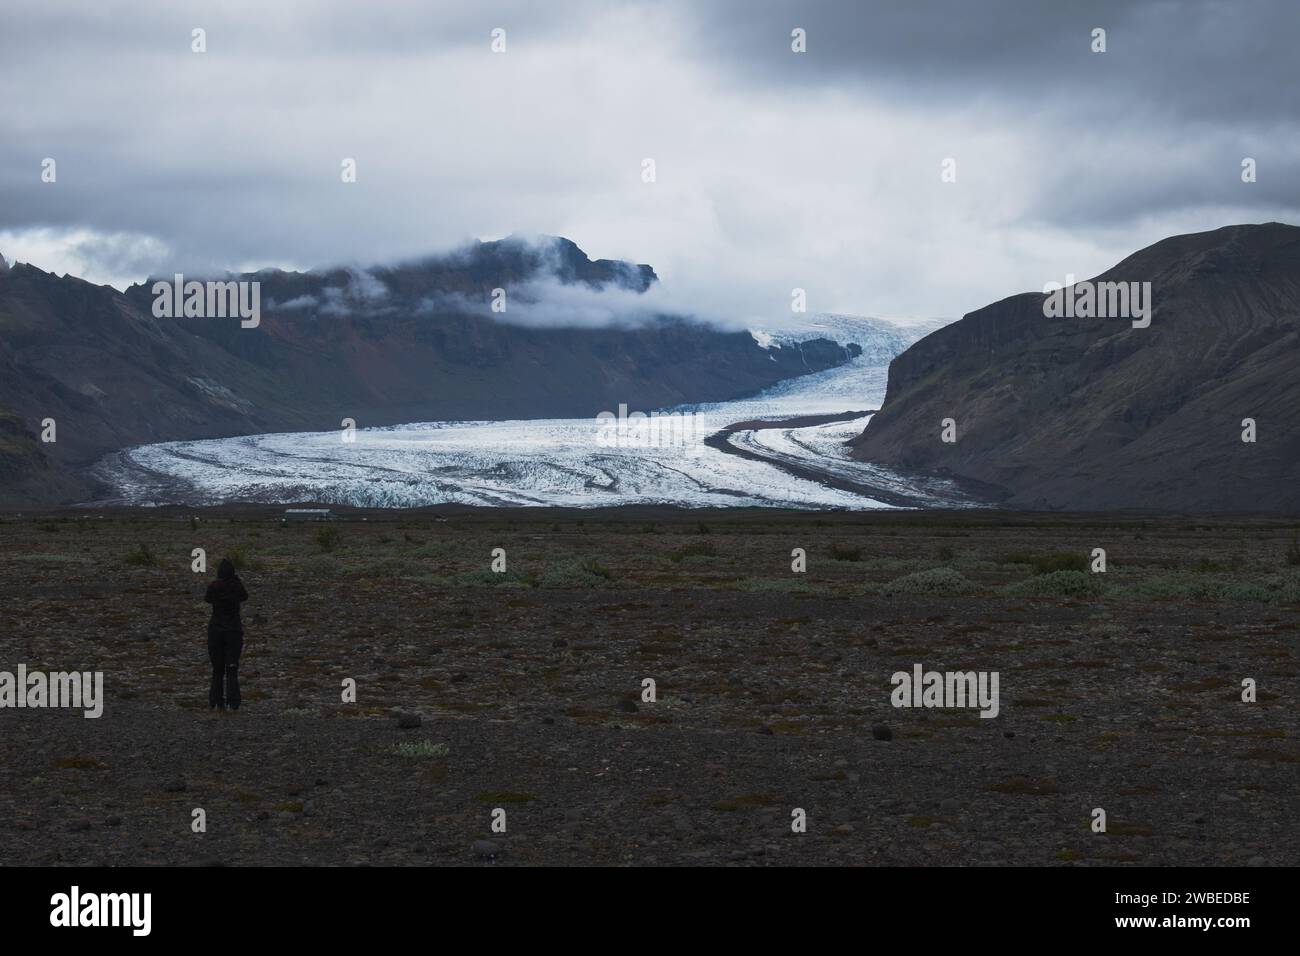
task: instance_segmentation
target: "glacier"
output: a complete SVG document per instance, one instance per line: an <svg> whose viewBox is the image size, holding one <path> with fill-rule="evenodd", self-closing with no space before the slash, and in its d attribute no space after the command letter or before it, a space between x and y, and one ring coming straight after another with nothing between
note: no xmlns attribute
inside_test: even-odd
<svg viewBox="0 0 1300 956"><path fill-rule="evenodd" d="M448 504L593 508L626 505L674 505L688 507L772 507L851 510L895 507L898 499L887 493L873 498L871 488L904 495L919 506L972 504L956 489L934 480L923 484L876 466L851 460L844 442L860 432L884 397L887 370L879 348L868 348L842 366L781 382L750 398L653 410L687 419L694 427L649 439L643 434L615 444L603 440L597 418L431 422L357 429L349 442L344 432L284 433L143 445L107 456L97 465L97 475L115 488L117 497L105 502L134 505L317 502L365 507L401 508ZM864 340L863 327L840 316L819 331L768 334L766 348L798 348L801 339L819 334L846 342ZM831 416L838 420L783 426L781 420ZM885 347L895 354L907 345L905 334ZM725 448L705 440L725 433ZM764 425L725 431L740 422Z"/></svg>

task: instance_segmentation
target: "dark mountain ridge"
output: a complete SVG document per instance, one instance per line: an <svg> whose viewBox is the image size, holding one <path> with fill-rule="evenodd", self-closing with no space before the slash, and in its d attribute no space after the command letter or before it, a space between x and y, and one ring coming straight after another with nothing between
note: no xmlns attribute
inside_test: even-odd
<svg viewBox="0 0 1300 956"><path fill-rule="evenodd" d="M489 310L491 289L504 287L514 309L552 288L568 286L636 298L658 280L650 266L589 258L568 239L511 239L475 244L448 255L382 268L287 272L276 270L221 278L260 282L261 314L257 328L242 328L239 318L156 318L151 281L123 292L20 264L0 272L0 504L11 506L85 499L94 491L84 469L108 451L142 443L282 431L334 429L350 417L361 427L428 420L589 416L625 403L635 410L740 397L787 378L838 365L857 352L828 340L805 343L800 350L761 349L749 333L724 331L683 317L652 316L635 323L597 327L529 327L504 323ZM44 444L36 436L44 418L56 420L57 442Z"/></svg>
<svg viewBox="0 0 1300 956"><path fill-rule="evenodd" d="M1086 510L1139 509L1186 511L1300 511L1300 253L1300 227L1271 222L1171 237L1133 254L1092 282L1150 282L1154 308L1148 328L1135 328L1128 318L1045 317L1043 293L1025 293L991 304L925 337L893 360L883 409L852 444L854 457L908 470L945 474L986 483L1005 506L1019 508ZM941 442L941 421L956 421L957 442ZM1256 421L1257 441L1243 442L1243 419Z"/></svg>

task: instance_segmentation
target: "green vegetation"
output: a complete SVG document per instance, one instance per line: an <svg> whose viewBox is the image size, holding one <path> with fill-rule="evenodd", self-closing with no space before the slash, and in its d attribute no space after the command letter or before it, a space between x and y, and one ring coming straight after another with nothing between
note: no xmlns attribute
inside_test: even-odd
<svg viewBox="0 0 1300 956"><path fill-rule="evenodd" d="M1003 595L1013 597L1100 597L1104 589L1098 575L1078 570L1056 570L1005 586L1002 590Z"/></svg>
<svg viewBox="0 0 1300 956"><path fill-rule="evenodd" d="M444 743L434 743L428 739L416 741L399 743L393 746L393 754L406 759L429 759L446 756L449 752L449 746Z"/></svg>
<svg viewBox="0 0 1300 956"><path fill-rule="evenodd" d="M142 542L137 544L136 548L125 556L124 563L130 566L157 568L163 563L149 544Z"/></svg>
<svg viewBox="0 0 1300 956"><path fill-rule="evenodd" d="M740 578L727 583L724 587L741 591L754 592L805 593L811 594L826 593L830 590L826 586L818 584L815 579L809 581L806 574L792 574L781 578Z"/></svg>
<svg viewBox="0 0 1300 956"><path fill-rule="evenodd" d="M692 541L669 553L668 558L675 563L681 563L684 559L701 557L708 558L713 558L717 556L717 549L712 541Z"/></svg>
<svg viewBox="0 0 1300 956"><path fill-rule="evenodd" d="M526 792L504 791L485 791L475 795L475 799L482 802L498 804L505 803L520 803L534 801L537 796Z"/></svg>
<svg viewBox="0 0 1300 956"><path fill-rule="evenodd" d="M1126 579L1107 588L1108 596L1137 600L1170 600L1228 602L1251 602L1289 604L1300 603L1300 573L1288 571L1257 576L1246 580L1230 580L1223 577L1173 572L1154 575L1130 582Z"/></svg>
<svg viewBox="0 0 1300 956"><path fill-rule="evenodd" d="M968 593L975 590L975 586L958 571L944 567L929 569L912 573L894 580L883 586L880 592L888 598L903 595L928 595L947 594L952 595Z"/></svg>
<svg viewBox="0 0 1300 956"><path fill-rule="evenodd" d="M1028 565L1034 575L1050 574L1059 571L1068 571L1089 572L1089 560L1087 554L1072 552L1058 552L1042 554L1035 554L1024 552L1013 552L1002 556L1001 561L1006 564Z"/></svg>
<svg viewBox="0 0 1300 956"><path fill-rule="evenodd" d="M81 755L77 755L55 759L50 766L55 769L103 769L104 765L97 758Z"/></svg>
<svg viewBox="0 0 1300 956"><path fill-rule="evenodd" d="M334 550L341 542L342 535L338 527L332 524L324 524L316 531L315 538L316 542L322 551L329 552Z"/></svg>
<svg viewBox="0 0 1300 956"><path fill-rule="evenodd" d="M575 558L564 562L542 574L537 584L541 587L548 588L582 587L601 586L611 583L614 577L612 572L593 558Z"/></svg>
<svg viewBox="0 0 1300 956"><path fill-rule="evenodd" d="M236 571L258 571L265 570L266 564L261 558L250 555L244 547L239 546L228 549L225 556L231 560L235 567Z"/></svg>
<svg viewBox="0 0 1300 956"><path fill-rule="evenodd" d="M828 553L831 558L836 561L859 562L862 558L862 547L849 545L838 542L833 542L828 549Z"/></svg>
<svg viewBox="0 0 1300 956"><path fill-rule="evenodd" d="M733 798L721 800L714 804L714 809L723 812L733 812L744 809L755 809L773 805L777 802L773 797L767 794L745 794Z"/></svg>

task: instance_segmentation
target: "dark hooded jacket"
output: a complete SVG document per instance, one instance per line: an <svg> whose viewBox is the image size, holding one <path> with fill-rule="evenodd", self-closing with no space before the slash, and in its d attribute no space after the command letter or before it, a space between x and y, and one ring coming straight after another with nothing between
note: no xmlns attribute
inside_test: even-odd
<svg viewBox="0 0 1300 956"><path fill-rule="evenodd" d="M210 583L207 589L204 600L213 606L212 614L209 624L210 630L243 632L240 614L240 604L248 599L248 593L237 575L230 559L226 558L220 562L217 580Z"/></svg>

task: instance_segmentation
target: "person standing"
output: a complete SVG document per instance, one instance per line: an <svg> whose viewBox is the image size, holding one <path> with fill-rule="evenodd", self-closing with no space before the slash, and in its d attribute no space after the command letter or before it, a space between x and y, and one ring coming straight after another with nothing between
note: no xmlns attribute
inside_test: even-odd
<svg viewBox="0 0 1300 956"><path fill-rule="evenodd" d="M230 559L225 557L219 564L217 579L208 585L204 600L213 606L208 628L208 651L212 669L209 697L210 710L237 710L241 701L237 672L239 659L243 646L243 628L240 616L240 604L248 599L248 594Z"/></svg>

